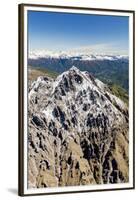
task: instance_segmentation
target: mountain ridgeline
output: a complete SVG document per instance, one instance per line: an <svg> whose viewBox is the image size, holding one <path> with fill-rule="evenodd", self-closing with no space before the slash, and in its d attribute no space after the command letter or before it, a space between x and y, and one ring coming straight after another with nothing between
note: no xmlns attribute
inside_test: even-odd
<svg viewBox="0 0 138 200"><path fill-rule="evenodd" d="M42 57L42 56L36 58L30 57L28 61L28 64L36 68L42 69L46 69L54 71L58 73L62 73L67 70L72 66L74 65L75 66L82 71L86 71L90 72L96 77L105 83L114 84L115 84L121 87L128 92L129 88L128 77L128 68L129 64L128 57L106 56L97 57L92 55L88 57L80 56L60 56L56 57L50 56L46 56Z"/></svg>
<svg viewBox="0 0 138 200"><path fill-rule="evenodd" d="M31 188L56 187L82 185L108 184L121 183L125 183L129 181L129 156L128 151L129 137L128 133L129 125L129 116L127 104L114 95L111 89L105 84L92 76L92 74L86 71L80 71L77 67L72 67L55 78L51 78L47 76L39 76L36 81L31 81L28 90L29 105L28 106L28 115L29 119L28 124L28 187Z"/></svg>

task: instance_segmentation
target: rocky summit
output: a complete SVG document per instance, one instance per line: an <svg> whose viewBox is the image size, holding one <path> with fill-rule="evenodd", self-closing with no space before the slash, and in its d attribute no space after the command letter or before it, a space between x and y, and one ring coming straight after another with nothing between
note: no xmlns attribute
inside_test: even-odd
<svg viewBox="0 0 138 200"><path fill-rule="evenodd" d="M55 79L49 77L43 76L38 77L37 80L29 84L28 93L28 188L35 188L52 187L71 186L82 185L103 184L124 183L129 181L129 161L128 152L129 136L128 138L129 120L128 107L124 102L117 97L113 95L108 86L99 80L94 78L92 74L85 71L83 72L73 66L68 71L64 72Z"/></svg>

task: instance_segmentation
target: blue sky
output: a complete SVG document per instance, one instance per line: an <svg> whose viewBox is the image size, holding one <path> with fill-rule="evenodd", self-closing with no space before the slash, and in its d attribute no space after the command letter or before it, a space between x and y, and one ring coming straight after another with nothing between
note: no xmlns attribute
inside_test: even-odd
<svg viewBox="0 0 138 200"><path fill-rule="evenodd" d="M75 49L83 49L87 48L87 49L91 48L95 51L106 51L113 52L117 51L120 53L128 54L128 36L129 38L128 31L128 17L114 16L91 15L77 14L61 13L50 12L28 11L28 23L29 45L29 50L39 49L40 50L42 49L56 51L65 51Z"/></svg>

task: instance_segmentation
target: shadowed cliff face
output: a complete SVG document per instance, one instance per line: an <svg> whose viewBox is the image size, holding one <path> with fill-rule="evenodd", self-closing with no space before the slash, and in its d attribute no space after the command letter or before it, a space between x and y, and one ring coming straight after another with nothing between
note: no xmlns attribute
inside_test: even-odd
<svg viewBox="0 0 138 200"><path fill-rule="evenodd" d="M75 67L73 67L68 71L63 73L54 80L47 77L40 77L32 83L28 90L28 95L29 101L28 110L29 120L28 124L29 128L28 135L28 184L29 188L53 187L60 186L70 186L96 184L123 183L129 181L128 173L129 169L128 146L128 122L129 118L128 113L128 108L120 99L113 95L107 86L87 72L82 72Z"/></svg>

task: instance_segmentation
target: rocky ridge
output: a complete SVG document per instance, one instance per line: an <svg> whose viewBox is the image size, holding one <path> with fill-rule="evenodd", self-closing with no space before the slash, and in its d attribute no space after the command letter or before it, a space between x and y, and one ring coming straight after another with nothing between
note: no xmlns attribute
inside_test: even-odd
<svg viewBox="0 0 138 200"><path fill-rule="evenodd" d="M28 137L28 188L34 188L83 185L94 184L120 183L129 182L129 169L128 146L128 122L129 118L127 105L118 98L112 94L108 86L93 77L90 73L81 71L74 66L59 76L54 80L48 77L40 77L29 86L28 91L28 96L29 100L28 111L29 120L28 124L29 128Z"/></svg>

